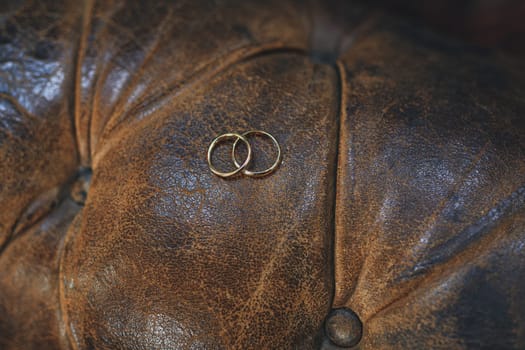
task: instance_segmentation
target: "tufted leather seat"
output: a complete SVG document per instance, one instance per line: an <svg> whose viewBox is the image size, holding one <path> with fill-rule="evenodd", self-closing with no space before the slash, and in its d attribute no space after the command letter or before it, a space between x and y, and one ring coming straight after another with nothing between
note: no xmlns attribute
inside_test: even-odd
<svg viewBox="0 0 525 350"><path fill-rule="evenodd" d="M358 3L279 1L83 1L50 0L3 3L0 23L0 349L341 349L502 349L525 348L525 66L507 57L440 37ZM210 173L205 159L209 142L220 133L258 129L272 133L282 146L283 162L275 173L260 179L241 177L226 181Z"/></svg>

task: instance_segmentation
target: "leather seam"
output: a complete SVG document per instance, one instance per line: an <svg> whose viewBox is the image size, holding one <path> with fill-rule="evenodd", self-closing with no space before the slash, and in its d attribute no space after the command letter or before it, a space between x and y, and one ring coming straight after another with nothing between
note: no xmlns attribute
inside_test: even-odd
<svg viewBox="0 0 525 350"><path fill-rule="evenodd" d="M87 155L82 153L82 149L80 143L79 125L80 113L80 94L81 66L84 58L88 32L94 8L94 0L85 0L83 3L83 10L81 16L81 30L76 48L76 55L74 59L73 78L73 83L74 89L72 102L73 108L72 129L73 127L75 142L77 147L80 166L85 165L90 162L90 152L88 148ZM57 318L59 322L59 326L65 334L65 339L60 342L71 349L78 350L79 346L75 341L69 323L68 313L66 307L63 264L65 256L65 248L71 239L71 224L63 238L58 255L59 266L58 267L58 297L59 305ZM86 141L87 148L90 145L89 136L88 132ZM74 221L82 211L80 211L73 220Z"/></svg>

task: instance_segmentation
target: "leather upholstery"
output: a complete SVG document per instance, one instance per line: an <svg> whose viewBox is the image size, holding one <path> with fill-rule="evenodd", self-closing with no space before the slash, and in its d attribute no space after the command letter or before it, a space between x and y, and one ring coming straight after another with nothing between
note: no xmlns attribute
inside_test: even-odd
<svg viewBox="0 0 525 350"><path fill-rule="evenodd" d="M493 51L479 50L423 30L358 3L279 1L90 1L5 2L0 17L0 349L338 349L323 329L332 309L353 309L363 336L355 349L411 349L524 348L525 340L525 76L523 64ZM206 161L207 146L214 137L225 132L241 132L256 128L272 133L282 146L283 162L275 174L259 179L241 177L226 181L210 173Z"/></svg>

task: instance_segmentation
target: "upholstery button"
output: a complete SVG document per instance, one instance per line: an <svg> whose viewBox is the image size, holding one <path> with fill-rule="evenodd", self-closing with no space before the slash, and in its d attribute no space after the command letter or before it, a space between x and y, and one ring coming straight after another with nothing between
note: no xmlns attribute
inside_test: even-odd
<svg viewBox="0 0 525 350"><path fill-rule="evenodd" d="M362 334L362 324L358 316L351 309L345 308L340 308L332 311L328 316L325 322L325 331L327 336L334 345L344 348L348 348L354 346L360 341Z"/></svg>
<svg viewBox="0 0 525 350"><path fill-rule="evenodd" d="M90 168L81 168L78 173L75 182L71 185L70 192L70 196L76 203L83 206L86 200L88 191L90 186L92 171Z"/></svg>

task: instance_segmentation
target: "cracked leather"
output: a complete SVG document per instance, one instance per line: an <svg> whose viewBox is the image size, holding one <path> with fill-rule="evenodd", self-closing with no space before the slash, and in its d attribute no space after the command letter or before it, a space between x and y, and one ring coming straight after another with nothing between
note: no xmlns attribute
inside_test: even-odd
<svg viewBox="0 0 525 350"><path fill-rule="evenodd" d="M358 315L364 327L358 349L417 349L524 348L525 344L525 72L523 64L492 51L474 49L354 3L305 4L300 1L157 1L63 1L3 2L0 9L0 349L334 349L323 331L324 320L333 308L348 307ZM227 181L211 174L205 161L208 144L216 135L258 129L272 133L282 146L283 162L274 174L260 179L242 177Z"/></svg>

